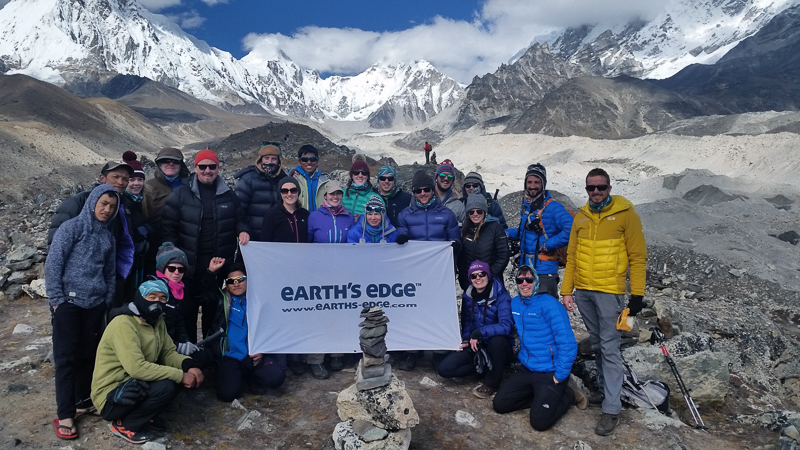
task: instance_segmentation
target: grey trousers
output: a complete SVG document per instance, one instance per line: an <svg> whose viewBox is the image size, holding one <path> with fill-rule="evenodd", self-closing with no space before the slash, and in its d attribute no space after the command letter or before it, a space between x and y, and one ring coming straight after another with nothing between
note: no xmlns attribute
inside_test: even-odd
<svg viewBox="0 0 800 450"><path fill-rule="evenodd" d="M602 404L602 412L609 414L618 414L621 410L621 402L620 397L624 370L620 347L621 334L616 328L616 322L619 315L625 306L625 299L624 295L581 290L576 290L574 294L574 300L583 318L587 330L590 334L590 341L596 355L596 363L598 371L598 386L602 387L605 398Z"/></svg>

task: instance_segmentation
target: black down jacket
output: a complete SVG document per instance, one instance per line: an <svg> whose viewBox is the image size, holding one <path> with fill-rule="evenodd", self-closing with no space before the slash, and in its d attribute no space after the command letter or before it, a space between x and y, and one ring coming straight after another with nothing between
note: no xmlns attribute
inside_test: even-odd
<svg viewBox="0 0 800 450"><path fill-rule="evenodd" d="M463 290L470 284L468 270L471 263L477 260L487 262L493 275L502 281L504 271L509 261L510 255L510 250L507 236L504 229L496 218L489 216L482 226L477 240L474 239L474 230L470 229L466 231L462 241L461 251L458 255L458 279ZM464 223L465 227L472 225Z"/></svg>
<svg viewBox="0 0 800 450"><path fill-rule="evenodd" d="M252 240L258 240L261 234L262 223L266 212L278 205L282 204L282 199L280 193L280 180L289 175L281 168L276 177L269 178L255 166L251 165L239 171L233 176L238 179L235 189L236 194L239 199L244 219L244 227L242 231L247 231Z"/></svg>
<svg viewBox="0 0 800 450"><path fill-rule="evenodd" d="M202 215L203 208L196 175L192 174L188 185L182 185L170 194L162 213L162 242L171 242L186 253L188 263L187 277L191 278L194 274L197 258L197 252L201 233ZM217 190L214 201L215 221L215 251L213 255L225 258L231 262L238 244L238 235L242 228L243 217L239 205L239 199L219 176L215 181Z"/></svg>

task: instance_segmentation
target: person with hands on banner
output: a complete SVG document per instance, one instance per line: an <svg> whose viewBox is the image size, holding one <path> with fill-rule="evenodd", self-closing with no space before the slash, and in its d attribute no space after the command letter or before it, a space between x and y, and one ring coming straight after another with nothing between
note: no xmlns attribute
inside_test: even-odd
<svg viewBox="0 0 800 450"><path fill-rule="evenodd" d="M166 423L159 415L177 393L179 383L186 388L198 388L204 380L203 374L191 358L178 353L167 332L162 310L170 292L162 280L150 280L141 284L133 301L111 311L111 319L100 342L92 382L91 398L103 418L111 422L109 426L112 433L134 444L141 444L150 439L145 428L157 431L165 431Z"/></svg>
<svg viewBox="0 0 800 450"><path fill-rule="evenodd" d="M520 342L519 360L522 366L502 383L493 401L493 410L502 414L530 407L529 419L531 426L538 431L544 431L553 426L556 422L578 398L582 398L585 407L585 399L578 389L573 389L568 382L573 362L577 354L577 344L566 311L557 299L546 293L538 293L538 276L532 267L524 265L517 270L515 277L519 293L511 302L511 311Z"/></svg>
<svg viewBox="0 0 800 450"><path fill-rule="evenodd" d="M494 276L486 262L476 260L468 268L471 284L462 295L462 306L461 317L463 342L459 350L449 353L438 366L438 374L444 378L465 377L476 373L475 357L480 348L486 352L490 363L488 367L484 368L484 381L472 391L477 398L487 398L493 396L500 385L506 362L512 352L512 341L511 332L513 325L510 303L511 299L502 282L502 278Z"/></svg>
<svg viewBox="0 0 800 450"><path fill-rule="evenodd" d="M351 227L348 236L348 243L394 243L398 233L394 226L391 224L386 214L386 209L382 198L377 194L372 194L365 205L362 217Z"/></svg>
<svg viewBox="0 0 800 450"><path fill-rule="evenodd" d="M503 227L496 217L489 214L486 202L480 193L470 194L466 202L467 218L462 228L462 248L458 255L457 262L459 283L462 289L467 289L470 283L469 277L470 273L469 268L473 261L479 260L484 261L490 266L491 274L502 280L503 273L509 261L510 253L508 238Z"/></svg>
<svg viewBox="0 0 800 450"><path fill-rule="evenodd" d="M280 181L279 186L282 202L265 213L260 232L261 241L268 242L308 243L308 227L309 211L302 207L299 201L300 184L295 178L286 176Z"/></svg>
<svg viewBox="0 0 800 450"><path fill-rule="evenodd" d="M220 400L230 402L242 395L245 385L249 383L249 391L256 395L263 395L268 387L274 388L281 385L285 378L285 357L281 355L261 354L251 354L248 341L247 302L246 294L247 288L246 267L240 263L233 263L229 268L224 286L221 291L223 306L219 321L225 332L221 341L221 348L223 355L216 373L217 380L216 393Z"/></svg>

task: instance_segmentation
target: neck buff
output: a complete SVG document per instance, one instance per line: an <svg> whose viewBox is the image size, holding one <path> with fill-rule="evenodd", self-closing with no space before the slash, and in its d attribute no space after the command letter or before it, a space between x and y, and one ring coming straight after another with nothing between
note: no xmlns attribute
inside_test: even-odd
<svg viewBox="0 0 800 450"><path fill-rule="evenodd" d="M373 226L369 224L365 216L364 221L365 229L365 233L370 236L375 238L379 238L384 228L384 222L383 218L378 226Z"/></svg>
<svg viewBox="0 0 800 450"><path fill-rule="evenodd" d="M364 189L369 187L369 182L367 182L359 184L356 183L351 180L351 182L350 187L356 190L364 190Z"/></svg>
<svg viewBox="0 0 800 450"><path fill-rule="evenodd" d="M132 201L136 203L140 203L143 199L143 195L141 194L134 194L127 190L126 189L125 193Z"/></svg>
<svg viewBox="0 0 800 450"><path fill-rule="evenodd" d="M330 210L333 215L335 216L342 212L344 208L344 206L340 204L340 205L336 207L330 206L328 202L324 200L323 206Z"/></svg>
<svg viewBox="0 0 800 450"><path fill-rule="evenodd" d="M538 210L542 205L544 201L545 195L545 190L542 190L542 192L534 198L529 197L526 190L524 195L525 199L529 206L529 210L532 211Z"/></svg>
<svg viewBox="0 0 800 450"><path fill-rule="evenodd" d="M147 322L150 326L154 326L158 320L163 314L163 306L161 302L151 302L145 299L138 291L135 295L133 303L138 311L138 315Z"/></svg>
<svg viewBox="0 0 800 450"><path fill-rule="evenodd" d="M436 195L435 194L431 196L431 198L426 204L422 204L419 200L414 197L414 202L419 208L424 209L425 209L431 206L435 203L436 199Z"/></svg>
<svg viewBox="0 0 800 450"><path fill-rule="evenodd" d="M590 209L593 211L599 212L604 208L610 204L612 200L612 196L610 194L603 202L599 203L592 203L590 199L589 203L588 201Z"/></svg>
<svg viewBox="0 0 800 450"><path fill-rule="evenodd" d="M163 273L159 271L156 271L156 276L168 282L168 286L173 297L181 301L184 297L184 282L176 282L169 280L167 276Z"/></svg>

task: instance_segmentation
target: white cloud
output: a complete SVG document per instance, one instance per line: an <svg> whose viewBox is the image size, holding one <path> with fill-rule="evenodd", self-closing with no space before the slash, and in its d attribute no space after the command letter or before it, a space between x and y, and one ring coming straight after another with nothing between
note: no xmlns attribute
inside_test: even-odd
<svg viewBox="0 0 800 450"><path fill-rule="evenodd" d="M138 3L147 9L153 12L157 12L163 9L181 4L181 0L138 0Z"/></svg>
<svg viewBox="0 0 800 450"><path fill-rule="evenodd" d="M554 29L591 23L606 23L625 22L638 18L653 19L669 0L646 0L642 1L618 0L487 0L472 21L454 20L437 16L427 23L417 25L402 31L376 32L354 29L325 28L312 26L302 28L290 36L279 34L249 34L243 41L244 48L251 52L244 59L250 63L274 59L280 50L302 67L327 72L349 74L358 73L378 62L394 63L424 59L430 62L441 71L466 84L475 76L491 72L531 42L534 37Z"/></svg>
<svg viewBox="0 0 800 450"><path fill-rule="evenodd" d="M202 0L202 2L210 6L213 6L219 4L223 4L228 3L228 0Z"/></svg>
<svg viewBox="0 0 800 450"><path fill-rule="evenodd" d="M176 23L183 29L190 29L199 27L205 23L206 19L199 14L196 10L192 10L178 14L170 14L166 15L169 19Z"/></svg>

